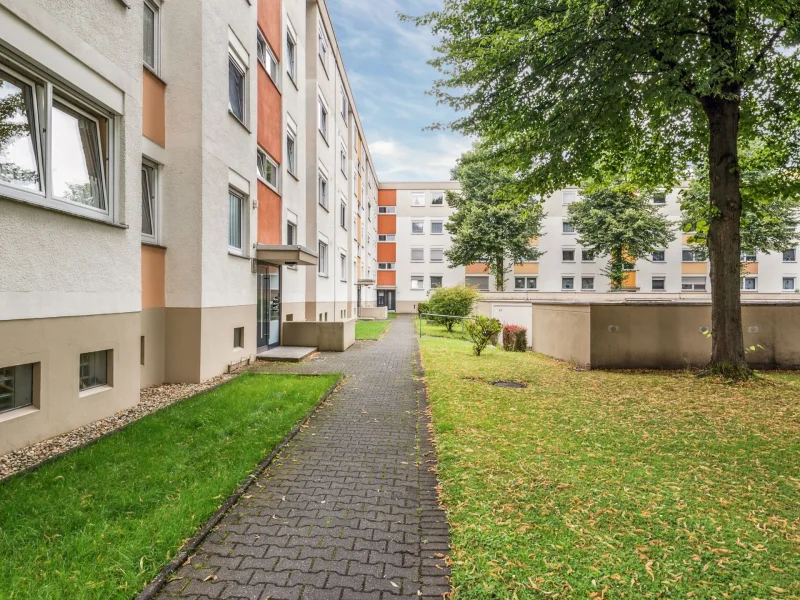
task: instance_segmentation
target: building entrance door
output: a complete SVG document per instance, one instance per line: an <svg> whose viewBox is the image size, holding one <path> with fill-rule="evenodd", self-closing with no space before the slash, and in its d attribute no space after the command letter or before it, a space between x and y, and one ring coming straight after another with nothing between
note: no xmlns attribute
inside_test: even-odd
<svg viewBox="0 0 800 600"><path fill-rule="evenodd" d="M392 312L396 311L396 290L377 290L377 306L380 307L387 306L388 311Z"/></svg>
<svg viewBox="0 0 800 600"><path fill-rule="evenodd" d="M280 267L272 265L258 265L257 343L259 348L271 348L280 345L281 309L281 276Z"/></svg>

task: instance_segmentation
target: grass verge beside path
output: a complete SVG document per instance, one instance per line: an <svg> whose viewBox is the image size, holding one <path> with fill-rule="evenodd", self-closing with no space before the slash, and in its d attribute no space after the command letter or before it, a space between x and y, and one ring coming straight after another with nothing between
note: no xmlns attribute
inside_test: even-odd
<svg viewBox="0 0 800 600"><path fill-rule="evenodd" d="M383 333L387 330L391 323L391 320L377 321L358 321L356 324L356 340L378 340Z"/></svg>
<svg viewBox="0 0 800 600"><path fill-rule="evenodd" d="M800 598L800 375L766 374L761 382L732 386L698 378L689 373L576 372L571 366L540 355L493 352L479 358L472 356L469 343L424 337L421 344L439 452L439 475L452 532L453 583L456 599L537 598ZM513 380L530 384L527 389L497 388L486 383L499 380Z"/></svg>
<svg viewBox="0 0 800 600"><path fill-rule="evenodd" d="M226 385L174 405L146 417L115 434L28 473L20 474L0 483L0 554L3 574L0 580L1 599L49 600L76 599L129 600L145 586L250 473L297 424L337 380L339 375L312 376L245 374Z"/></svg>

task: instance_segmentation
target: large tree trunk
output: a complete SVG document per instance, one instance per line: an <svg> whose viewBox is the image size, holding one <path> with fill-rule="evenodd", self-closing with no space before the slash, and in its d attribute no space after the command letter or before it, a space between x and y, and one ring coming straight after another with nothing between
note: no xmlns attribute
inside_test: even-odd
<svg viewBox="0 0 800 600"><path fill-rule="evenodd" d="M505 272L504 259L502 256L495 258L495 269L496 287L496 291L500 292L504 292L505 280Z"/></svg>
<svg viewBox="0 0 800 600"><path fill-rule="evenodd" d="M708 371L735 379L747 378L750 371L746 364L742 326L740 284L741 246L740 233L742 206L738 157L738 137L740 109L738 100L723 99L714 97L703 100L703 107L708 118L710 131L709 162L710 200L713 210L708 236L708 245L711 268L712 320L712 356Z"/></svg>

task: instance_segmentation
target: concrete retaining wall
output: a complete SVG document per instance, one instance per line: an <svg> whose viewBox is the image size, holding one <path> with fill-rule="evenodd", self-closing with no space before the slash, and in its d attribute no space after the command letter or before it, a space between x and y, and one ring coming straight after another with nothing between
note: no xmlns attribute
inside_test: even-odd
<svg viewBox="0 0 800 600"><path fill-rule="evenodd" d="M380 320L384 320L388 319L388 308L384 306L385 307L362 307L360 310L361 312L360 316L363 318L371 318Z"/></svg>
<svg viewBox="0 0 800 600"><path fill-rule="evenodd" d="M310 321L302 322L283 322L282 345L287 346L317 347L320 351L328 351L343 352L355 343L355 332L356 318L343 321L321 322Z"/></svg>

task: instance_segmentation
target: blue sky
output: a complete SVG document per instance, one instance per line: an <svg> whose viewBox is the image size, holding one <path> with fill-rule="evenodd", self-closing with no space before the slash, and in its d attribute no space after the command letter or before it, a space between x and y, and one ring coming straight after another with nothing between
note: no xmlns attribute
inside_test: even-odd
<svg viewBox="0 0 800 600"><path fill-rule="evenodd" d="M433 56L434 37L428 31L399 20L396 13L421 14L440 7L442 0L328 0L337 38L373 159L381 181L435 181L448 180L456 159L471 145L468 139L449 131L423 131L424 127L436 122L449 122L455 113L447 106L437 106L435 99L425 93L440 73L425 62Z"/></svg>

